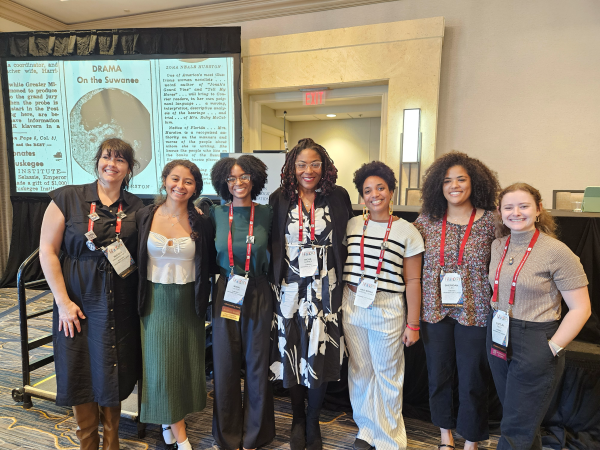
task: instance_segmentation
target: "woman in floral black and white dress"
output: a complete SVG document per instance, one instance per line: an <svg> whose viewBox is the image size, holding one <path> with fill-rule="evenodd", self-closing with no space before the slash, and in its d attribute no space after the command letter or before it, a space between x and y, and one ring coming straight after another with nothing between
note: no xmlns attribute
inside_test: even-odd
<svg viewBox="0 0 600 450"><path fill-rule="evenodd" d="M291 450L302 449L317 450L323 448L319 425L319 415L328 382L340 380L340 370L345 349L341 324L342 285L341 280L343 265L346 258L346 248L343 242L347 222L353 215L350 199L346 189L335 185L337 170L325 149L310 139L303 139L287 154L282 173L282 186L270 196L270 201L274 214L272 233L272 284L276 295L274 312L271 380L283 380L283 385L290 390L293 412L290 446ZM308 397L308 408L305 412L304 401L306 393ZM309 263L301 267L301 259ZM314 238L310 228L314 224Z"/></svg>

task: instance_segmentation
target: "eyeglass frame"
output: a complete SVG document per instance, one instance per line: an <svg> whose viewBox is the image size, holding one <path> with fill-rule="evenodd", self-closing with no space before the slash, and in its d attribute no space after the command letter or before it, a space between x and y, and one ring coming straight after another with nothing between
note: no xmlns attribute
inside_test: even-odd
<svg viewBox="0 0 600 450"><path fill-rule="evenodd" d="M306 170L310 165L312 170L319 170L322 168L323 162L321 161L314 161L310 163L300 162L296 162L294 163L296 168L300 170ZM302 168L298 165L304 165L307 167ZM313 164L317 164L319 166L315 167L314 168Z"/></svg>
<svg viewBox="0 0 600 450"><path fill-rule="evenodd" d="M228 185L235 185L238 180L242 183L245 184L250 182L251 180L251 175L249 174L243 174L238 177L230 176L225 179L225 180ZM247 176L247 179L242 178Z"/></svg>

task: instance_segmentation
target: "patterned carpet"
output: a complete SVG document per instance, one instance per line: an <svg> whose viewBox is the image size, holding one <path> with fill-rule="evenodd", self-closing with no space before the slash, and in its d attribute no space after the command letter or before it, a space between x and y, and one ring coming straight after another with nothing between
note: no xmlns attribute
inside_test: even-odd
<svg viewBox="0 0 600 450"><path fill-rule="evenodd" d="M12 389L22 387L19 320L16 289L0 289L0 449L28 449L37 450L56 449L63 450L79 448L75 432L76 425L70 408L59 407L48 401L34 398L32 409L26 410L12 400ZM321 421L324 449L351 449L357 430L350 413L323 410ZM120 426L121 448L127 450L164 449L159 427L155 425L147 425L145 439L138 439L137 426L131 419L122 418ZM212 392L210 392L207 407L204 411L187 417L189 438L195 450L216 448L211 435L212 409ZM439 431L430 423L407 418L405 421L410 449L436 449L439 442ZM275 404L277 438L265 449L289 449L289 433L291 425L291 409L288 397L276 397ZM51 306L52 297L48 291L28 291L28 313ZM51 315L45 315L31 320L29 324L29 340L51 332ZM31 381L32 386L53 376L53 364L34 371ZM52 352L51 344L32 351L31 358L36 359ZM479 444L479 449L496 449L497 435ZM462 449L464 441L457 437L455 446Z"/></svg>

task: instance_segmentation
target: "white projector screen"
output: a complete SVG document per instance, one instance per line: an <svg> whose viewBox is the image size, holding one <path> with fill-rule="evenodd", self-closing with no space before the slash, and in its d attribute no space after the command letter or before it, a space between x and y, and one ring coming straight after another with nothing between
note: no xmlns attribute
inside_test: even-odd
<svg viewBox="0 0 600 450"><path fill-rule="evenodd" d="M119 137L132 145L140 167L135 170L130 192L140 195L154 195L159 191L162 166L174 159L189 159L200 167L205 182L203 195L215 195L209 176L210 169L222 153L241 152L241 118L239 93L235 91L239 81L239 56L189 57L185 59L167 58L105 59L6 59L4 87L5 110L9 116L7 122L9 156L13 195L44 194L63 185L89 183L95 179L93 158L100 143L109 137Z"/></svg>

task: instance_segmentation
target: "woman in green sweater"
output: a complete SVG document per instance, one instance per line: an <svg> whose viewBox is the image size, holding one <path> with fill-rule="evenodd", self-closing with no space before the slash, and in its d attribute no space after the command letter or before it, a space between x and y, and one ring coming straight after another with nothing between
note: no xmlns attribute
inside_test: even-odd
<svg viewBox="0 0 600 450"><path fill-rule="evenodd" d="M272 291L267 280L267 274L269 265L267 252L273 212L271 206L257 204L253 202L264 187L267 177L265 164L253 155L244 155L238 158L224 158L217 162L211 170L211 179L216 192L229 203L211 208L210 217L216 230L215 243L220 274L216 287L213 308L214 401L213 422L213 437L221 448L229 450L254 449L270 442L275 435L273 395L269 379L269 362L270 332L273 315ZM243 365L245 367L244 398L242 403L240 374Z"/></svg>

